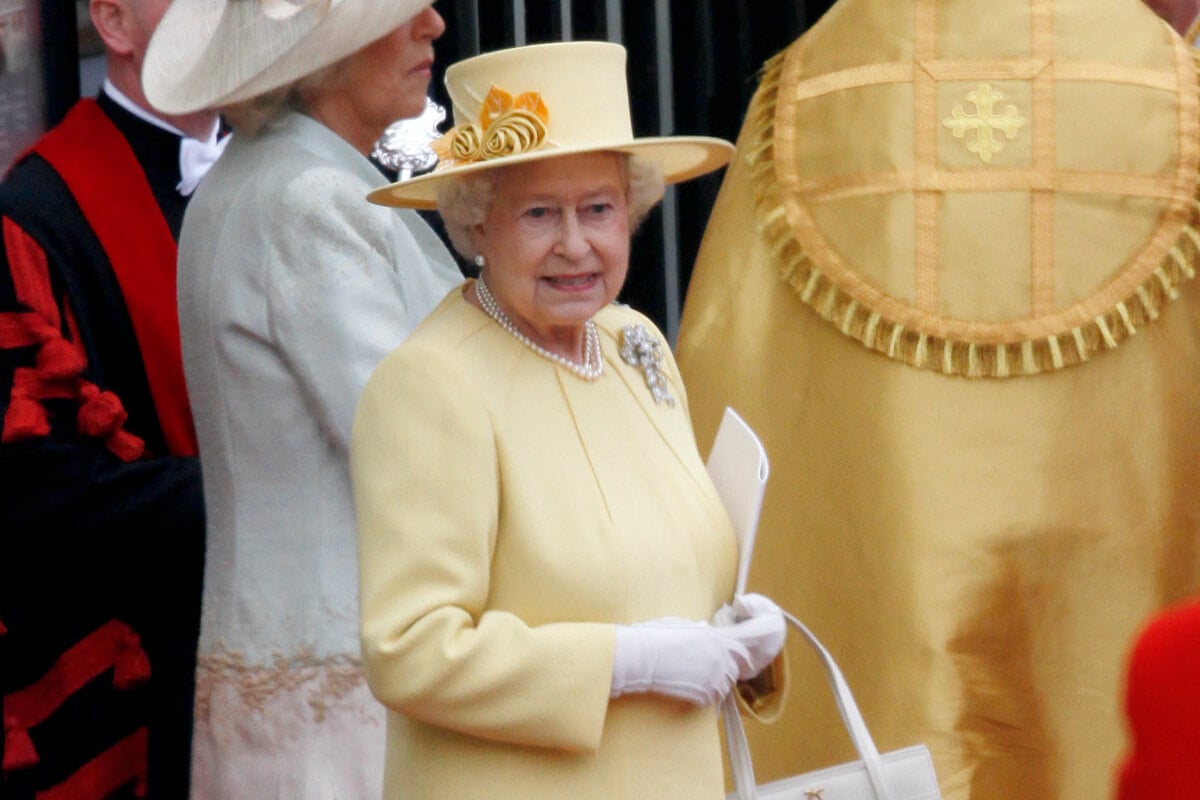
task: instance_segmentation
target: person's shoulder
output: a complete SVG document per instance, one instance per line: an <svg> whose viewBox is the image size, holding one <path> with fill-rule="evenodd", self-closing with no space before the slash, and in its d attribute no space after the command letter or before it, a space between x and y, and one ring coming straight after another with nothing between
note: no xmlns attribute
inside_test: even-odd
<svg viewBox="0 0 1200 800"><path fill-rule="evenodd" d="M463 350L469 346L469 340L491 322L464 298L463 284L459 284L450 290L443 298L417 326L401 346L439 349L447 352Z"/></svg>
<svg viewBox="0 0 1200 800"><path fill-rule="evenodd" d="M235 133L229 146L201 184L232 183L254 187L263 193L272 193L283 199L294 197L299 199L312 198L315 190L333 182L331 177L346 173L344 167L288 139L263 135L253 138L239 138L243 135Z"/></svg>
<svg viewBox="0 0 1200 800"><path fill-rule="evenodd" d="M447 373L469 376L473 385L489 387L489 392L493 397L504 395L504 388L513 380L512 367L527 350L513 346L514 339L483 312L464 299L464 284L459 284L449 292L404 341L383 360L389 363L387 369L429 375Z"/></svg>
<svg viewBox="0 0 1200 800"><path fill-rule="evenodd" d="M391 210L369 203L365 197L374 187L357 159L362 158L357 154L320 152L300 147L276 146L275 151L262 155L280 159L280 165L267 170L266 183L267 191L277 194L279 203L285 212L296 213L313 212L321 216L353 220L355 225L366 225L386 227L396 224Z"/></svg>
<svg viewBox="0 0 1200 800"><path fill-rule="evenodd" d="M30 154L16 164L0 184L0 217L9 218L30 235L44 244L51 241L69 241L77 237L86 223L68 186L51 166L36 154Z"/></svg>
<svg viewBox="0 0 1200 800"><path fill-rule="evenodd" d="M353 163L321 150L306 146L301 135L288 128L283 131L267 131L251 138L235 132L233 141L203 180L192 205L207 207L219 218L248 215L262 225L264 236L295 236L298 227L308 231L310 238L333 232L357 231L362 236L373 230L372 238L382 237L388 229L388 222L381 208L369 204L365 198L371 187Z"/></svg>
<svg viewBox="0 0 1200 800"><path fill-rule="evenodd" d="M315 120L294 112L279 119L256 138L256 145L290 167L285 174L292 174L291 190L302 193L315 188L323 189L326 196L331 192L348 191L354 193L358 204L378 208L365 202L365 194L384 181L382 174L360 153L334 132Z"/></svg>
<svg viewBox="0 0 1200 800"><path fill-rule="evenodd" d="M0 182L0 203L4 208L15 207L36 206L56 196L69 196L69 190L56 171L43 159L35 153L28 153L18 160Z"/></svg>
<svg viewBox="0 0 1200 800"><path fill-rule="evenodd" d="M443 299L404 341L384 356L373 371L368 383L369 391L381 391L380 387L392 387L383 391L393 391L394 387L416 381L430 384L430 390L437 393L451 386L461 387L476 368L470 341L478 323L468 312L473 310L462 297L461 289L455 287Z"/></svg>
<svg viewBox="0 0 1200 800"><path fill-rule="evenodd" d="M648 316L628 305L614 302L601 309L594 317L594 321L599 331L614 339L619 339L623 329L628 326L641 326L651 335L662 339L662 334L658 327Z"/></svg>
<svg viewBox="0 0 1200 800"><path fill-rule="evenodd" d="M440 359L457 359L456 351L460 351L479 326L479 320L471 313L473 309L463 297L462 286L458 285L450 290L389 356L406 351L419 350L430 353L438 353Z"/></svg>

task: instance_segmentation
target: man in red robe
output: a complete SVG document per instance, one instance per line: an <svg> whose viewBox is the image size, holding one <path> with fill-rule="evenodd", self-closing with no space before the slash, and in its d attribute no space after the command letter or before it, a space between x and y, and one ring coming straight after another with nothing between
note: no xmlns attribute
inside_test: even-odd
<svg viewBox="0 0 1200 800"><path fill-rule="evenodd" d="M210 112L165 119L151 109L141 89L140 68L148 40L170 0L90 0L91 18L107 50L107 78L97 99L83 99L15 165L0 187L0 539L0 701L4 727L0 792L6 798L185 798L188 785L195 643L198 634L204 522L200 475L180 358L175 289L175 243L189 196L203 170L219 154L218 119Z"/></svg>

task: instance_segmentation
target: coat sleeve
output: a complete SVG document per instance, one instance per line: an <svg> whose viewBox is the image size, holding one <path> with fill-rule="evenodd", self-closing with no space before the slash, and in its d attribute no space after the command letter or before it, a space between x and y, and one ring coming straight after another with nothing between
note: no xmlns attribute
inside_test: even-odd
<svg viewBox="0 0 1200 800"><path fill-rule="evenodd" d="M423 722L494 741L586 752L598 748L607 709L613 661L614 629L610 624L573 622L530 626L512 614L488 608L491 557L494 549L501 490L493 426L482 399L461 368L439 351L407 345L387 358L372 377L362 397L354 427L351 468L359 525L363 665L372 691L388 708Z"/></svg>
<svg viewBox="0 0 1200 800"><path fill-rule="evenodd" d="M274 341L279 343L317 421L333 446L346 455L356 400L372 370L385 355L399 345L429 310L405 292L405 280L396 280L395 271L416 273L429 270L428 258L409 231L394 219L395 210L373 206L363 200L370 187L359 177L330 166L309 168L288 183L279 206L264 223L267 257L269 321Z"/></svg>

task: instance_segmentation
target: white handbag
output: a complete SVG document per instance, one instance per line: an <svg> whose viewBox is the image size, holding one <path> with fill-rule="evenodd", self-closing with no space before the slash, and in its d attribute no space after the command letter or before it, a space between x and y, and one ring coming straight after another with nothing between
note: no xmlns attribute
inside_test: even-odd
<svg viewBox="0 0 1200 800"><path fill-rule="evenodd" d="M731 693L723 702L722 712L735 790L729 794L729 800L882 800L940 800L941 796L930 753L924 745L916 745L881 755L876 747L841 671L828 651L804 624L790 614L783 612L788 623L800 633L822 659L844 723L861 760L789 777L761 785L756 785L751 758L735 696Z"/></svg>
<svg viewBox="0 0 1200 800"><path fill-rule="evenodd" d="M919 745L880 755L838 666L821 642L796 618L784 611L785 619L805 637L824 663L842 718L861 760L786 778L756 787L753 767L736 699L732 693L722 702L722 711L735 789L728 800L912 800L941 800L941 795L928 748ZM732 408L726 408L707 462L708 471L733 523L740 550L735 595L744 593L754 546L756 529L769 470L766 452L756 434Z"/></svg>

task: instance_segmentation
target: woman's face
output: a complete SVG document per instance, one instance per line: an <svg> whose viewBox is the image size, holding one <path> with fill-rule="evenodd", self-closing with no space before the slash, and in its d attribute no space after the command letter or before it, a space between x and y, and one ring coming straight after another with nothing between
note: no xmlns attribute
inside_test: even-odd
<svg viewBox="0 0 1200 800"><path fill-rule="evenodd" d="M340 118L330 125L361 151L365 143L366 151L390 124L400 119L418 116L424 110L434 57L433 43L445 30L444 19L429 5L399 28L386 34L344 60L334 78L316 101L317 108Z"/></svg>
<svg viewBox="0 0 1200 800"><path fill-rule="evenodd" d="M486 261L482 274L497 303L523 333L544 346L571 352L578 343L583 324L617 296L627 276L630 240L627 209L627 189L618 154L591 153L536 161L498 171L494 197L488 214L475 231L475 245Z"/></svg>

